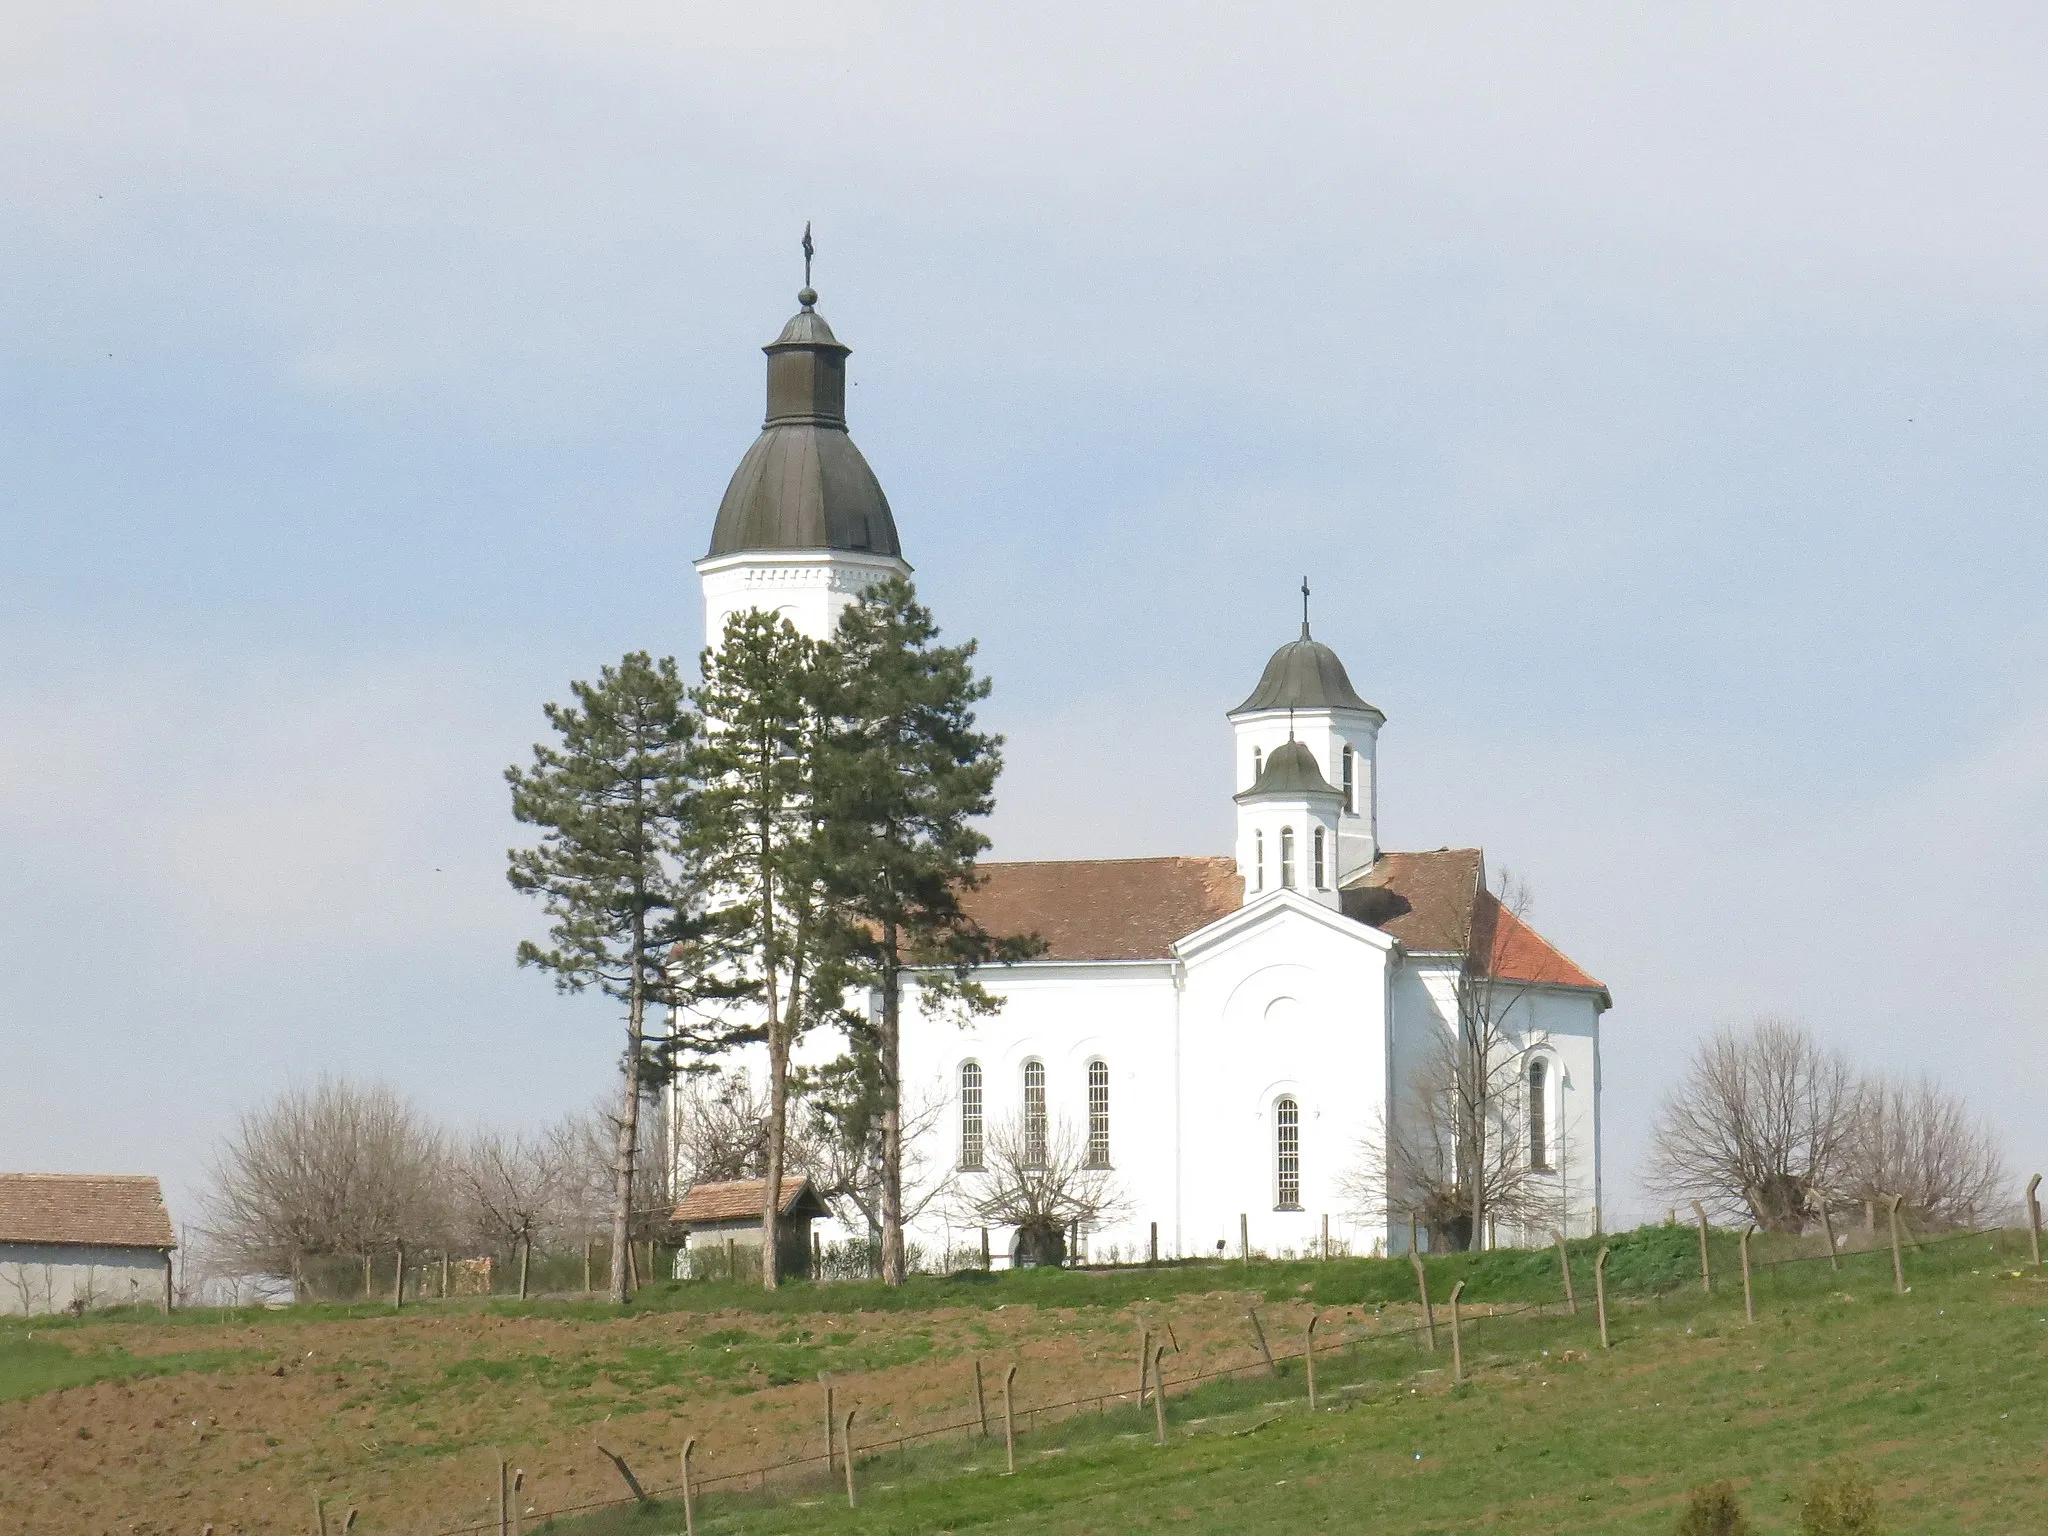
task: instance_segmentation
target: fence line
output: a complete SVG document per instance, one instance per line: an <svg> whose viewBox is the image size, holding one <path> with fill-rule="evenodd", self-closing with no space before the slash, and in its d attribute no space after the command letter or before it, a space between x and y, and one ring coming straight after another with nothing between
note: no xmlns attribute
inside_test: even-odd
<svg viewBox="0 0 2048 1536"><path fill-rule="evenodd" d="M834 1455L829 1449L706 1475L692 1471L686 1486L695 1493L720 1485L766 1485L769 1479L820 1466L829 1474ZM1170 1384L1154 1383L1154 1394L1185 1396L1204 1384L1265 1371L1308 1356L1307 1347L1260 1355L1246 1362L1175 1376ZM872 1458L918 1444L981 1431L984 1422L978 1417L967 1417L875 1440L856 1449L850 1442L843 1452L850 1460L857 1454ZM1106 1413L1112 1404L1144 1403L1141 1391L1128 1389L1093 1393L1018 1409L1027 1424L1036 1426L1048 1415L1065 1413L1069 1418L1090 1407ZM1347 1332L1315 1347L1324 1360L1362 1345L1422 1339L1431 1329L1426 1320L1395 1329L1366 1328ZM650 1484L638 1498L632 1495L587 1501L540 1513L536 1518L552 1520L684 1493L685 1482ZM1493 1307L1466 1320L1474 1328L1499 1321L1551 1315L1565 1306L1563 1302L1527 1302ZM1911 1241L1915 1253L2005 1234L2006 1228L1986 1228ZM499 1526L495 1519L436 1530L431 1536L486 1536ZM1757 1272L1828 1259L1829 1253L1787 1256L1754 1264ZM1835 1257L1889 1257L1889 1246L1853 1250ZM1685 1279L1646 1299L1681 1293L1691 1280ZM1330 1303L1331 1310L1369 1303Z"/></svg>

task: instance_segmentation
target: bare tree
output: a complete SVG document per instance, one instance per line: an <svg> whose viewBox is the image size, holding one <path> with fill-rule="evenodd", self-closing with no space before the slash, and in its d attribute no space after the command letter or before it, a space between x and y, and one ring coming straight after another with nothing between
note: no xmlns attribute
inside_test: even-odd
<svg viewBox="0 0 2048 1536"><path fill-rule="evenodd" d="M791 1154L820 1196L846 1226L864 1225L873 1244L882 1243L889 1200L883 1099L865 1092L835 1093L831 1088L814 1085L807 1099ZM934 1132L948 1109L946 1096L928 1090L902 1101L900 1121L901 1148L895 1197L902 1222L912 1225L950 1189L956 1171L950 1163L933 1159ZM844 1060L834 1066L842 1071L854 1064ZM845 1088L843 1078L832 1086Z"/></svg>
<svg viewBox="0 0 2048 1536"><path fill-rule="evenodd" d="M1527 1157L1527 1105L1513 1087L1523 1072L1524 1052L1505 1038L1496 1017L1475 1007L1474 1035L1493 1047L1483 1059L1463 1038L1434 1040L1422 1061L1408 1072L1391 1116L1382 1113L1371 1134L1360 1141L1354 1163L1339 1177L1339 1188L1353 1212L1393 1220L1408 1218L1428 1232L1433 1251L1474 1247L1475 1220L1505 1221L1545 1230L1559 1223L1556 1195Z"/></svg>
<svg viewBox="0 0 2048 1536"><path fill-rule="evenodd" d="M306 1088L289 1089L261 1108L245 1113L214 1153L204 1226L211 1247L224 1261L252 1273L286 1276L302 1287L308 1258L347 1255L363 1257L400 1245L429 1242L445 1224L443 1137L411 1103L385 1084L359 1084L328 1075Z"/></svg>
<svg viewBox="0 0 2048 1536"><path fill-rule="evenodd" d="M532 1250L536 1238L553 1225L561 1209L569 1168L563 1149L552 1137L515 1135L486 1130L473 1133L452 1161L452 1178L463 1223L490 1248L519 1259L519 1295L524 1299Z"/></svg>
<svg viewBox="0 0 2048 1536"><path fill-rule="evenodd" d="M749 1073L743 1069L689 1080L680 1085L675 1096L676 1125L673 1130L678 1182L684 1185L764 1177L770 1109L767 1096L756 1091Z"/></svg>
<svg viewBox="0 0 2048 1536"><path fill-rule="evenodd" d="M1912 1082L1878 1075L1862 1082L1855 1096L1851 1123L1841 1154L1833 1194L1857 1201L1903 1196L1901 1211L1921 1229L1973 1228L1992 1219L2007 1179L2002 1147L1990 1124L1971 1115L1961 1098L1924 1077Z"/></svg>
<svg viewBox="0 0 2048 1536"><path fill-rule="evenodd" d="M1853 1072L1841 1052L1824 1047L1799 1024L1764 1017L1745 1030L1723 1029L1699 1047L1678 1087L1665 1098L1653 1127L1650 1186L1670 1196L1696 1200L1726 1218L1750 1220L1766 1231L1798 1234L1815 1215L1813 1194L1835 1188L1854 1123L1858 1094Z"/></svg>
<svg viewBox="0 0 2048 1536"><path fill-rule="evenodd" d="M1016 1228L1018 1260L1025 1265L1061 1264L1067 1253L1066 1235L1070 1229L1095 1227L1124 1213L1129 1202L1111 1171L1089 1165L1085 1139L1063 1121L1045 1130L1018 1117L991 1126L984 1139L984 1169L961 1174L952 1194L954 1211L964 1224Z"/></svg>

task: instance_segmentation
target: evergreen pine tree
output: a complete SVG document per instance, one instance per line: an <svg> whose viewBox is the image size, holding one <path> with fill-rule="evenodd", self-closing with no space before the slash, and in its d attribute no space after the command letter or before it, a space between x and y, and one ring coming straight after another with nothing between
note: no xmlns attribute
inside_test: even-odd
<svg viewBox="0 0 2048 1536"><path fill-rule="evenodd" d="M626 1041L613 1173L611 1300L627 1301L627 1255L638 1144L638 1107L650 1073L673 1065L678 1053L713 1053L737 1042L716 1004L734 993L721 934L701 913L701 880L684 835L696 797L687 759L697 730L675 662L637 652L602 670L598 683L572 682L575 705L548 704L544 712L559 741L534 746L532 767L507 769L516 820L544 829L538 847L510 850L507 878L516 889L541 897L551 922L548 948L526 940L518 946L518 963L551 972L561 991L597 990L626 1002ZM648 1059L645 1012L650 1003L669 1007L672 1030L657 1059Z"/></svg>
<svg viewBox="0 0 2048 1536"><path fill-rule="evenodd" d="M869 986L880 1001L876 1016L864 1026L874 1055L881 1126L882 1279L894 1285L904 1278L901 1022L902 978L915 968L926 1009L953 1006L970 1014L993 1012L998 1002L970 978L978 966L1026 958L1041 947L1035 939L990 936L966 914L961 899L978 884L974 861L990 844L975 823L990 812L1001 763L1001 738L977 731L974 707L990 690L971 668L975 645L938 646L938 628L906 579L892 578L873 586L842 616L834 645L822 653L820 700L828 719L827 748L817 759L821 879L844 918L837 932L847 947L848 979Z"/></svg>
<svg viewBox="0 0 2048 1536"><path fill-rule="evenodd" d="M826 741L816 697L822 649L779 616L750 609L731 618L717 650L707 652L695 698L706 725L694 759L705 790L694 836L721 929L736 938L735 969L763 1008L770 1076L762 1226L763 1284L773 1289L779 1281L781 1182L786 1159L792 1051L809 1027L837 1013L844 986L839 963L844 950L834 911L820 889L817 765Z"/></svg>

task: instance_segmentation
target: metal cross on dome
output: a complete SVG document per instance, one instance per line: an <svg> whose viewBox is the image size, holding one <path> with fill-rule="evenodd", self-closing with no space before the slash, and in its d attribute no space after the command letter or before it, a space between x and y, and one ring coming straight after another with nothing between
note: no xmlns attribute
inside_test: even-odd
<svg viewBox="0 0 2048 1536"><path fill-rule="evenodd" d="M814 250L810 221L807 220L801 244L805 264L804 277L804 287L811 288L812 266Z"/></svg>
<svg viewBox="0 0 2048 1536"><path fill-rule="evenodd" d="M1310 589L1308 578L1304 575L1301 587L1301 594L1303 598L1303 631L1305 638L1309 630L1309 611Z"/></svg>

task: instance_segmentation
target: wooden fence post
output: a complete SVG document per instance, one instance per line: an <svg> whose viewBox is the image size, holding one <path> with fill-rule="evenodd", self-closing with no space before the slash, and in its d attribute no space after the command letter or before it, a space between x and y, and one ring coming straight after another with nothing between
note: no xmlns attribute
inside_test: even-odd
<svg viewBox="0 0 2048 1536"><path fill-rule="evenodd" d="M1249 1265L1248 1215L1241 1212L1240 1217L1240 1233L1241 1263Z"/></svg>
<svg viewBox="0 0 2048 1536"><path fill-rule="evenodd" d="M834 1451L833 1446L834 1425L836 1421L835 1412L835 1393L826 1373L820 1372L819 1379L824 1398L824 1415L827 1434L827 1469L828 1477L833 1468Z"/></svg>
<svg viewBox="0 0 2048 1536"><path fill-rule="evenodd" d="M814 1229L811 1235L811 1268L809 1278L815 1281L823 1279L822 1242L821 1234Z"/></svg>
<svg viewBox="0 0 2048 1536"><path fill-rule="evenodd" d="M523 1470L516 1468L512 1471L511 1498L511 1518L512 1536L522 1536ZM344 1525L344 1532L352 1522L354 1513L352 1509L348 1523Z"/></svg>
<svg viewBox="0 0 2048 1536"><path fill-rule="evenodd" d="M1013 1387L1018 1367L1013 1363L1007 1368L1003 1388L1004 1421L1006 1446L1006 1466L1008 1474L1015 1474L1014 1437Z"/></svg>
<svg viewBox="0 0 2048 1536"><path fill-rule="evenodd" d="M396 1263L392 1304L395 1310L402 1309L406 1253L405 1245L401 1243L396 1246Z"/></svg>
<svg viewBox="0 0 2048 1536"><path fill-rule="evenodd" d="M518 1299L524 1300L529 1298L529 1280L532 1251L531 1233L522 1235L518 1288Z"/></svg>
<svg viewBox="0 0 2048 1536"><path fill-rule="evenodd" d="M1895 1292L1902 1295L1906 1289L1903 1271L1898 1212L1903 1196L1895 1194L1889 1197L1887 1208L1895 1285Z"/></svg>
<svg viewBox="0 0 2048 1536"><path fill-rule="evenodd" d="M854 1454L851 1436L851 1431L856 1409L850 1409L844 1414L841 1448L849 1508L858 1507L855 1484Z"/></svg>
<svg viewBox="0 0 2048 1536"><path fill-rule="evenodd" d="M687 1437L681 1455L681 1476L686 1528L684 1536L694 1536L694 1495L692 1475L692 1457L697 1441L695 1437Z"/></svg>
<svg viewBox="0 0 2048 1536"><path fill-rule="evenodd" d="M1156 1346L1152 1363L1153 1369L1153 1402L1155 1410L1155 1443L1160 1446L1167 1444L1165 1417L1165 1386L1163 1376L1163 1360L1165 1345Z"/></svg>
<svg viewBox="0 0 2048 1536"><path fill-rule="evenodd" d="M1451 1319L1454 1382L1463 1382L1460 1298L1466 1282L1461 1278L1453 1286L1449 1300Z"/></svg>
<svg viewBox="0 0 2048 1536"><path fill-rule="evenodd" d="M1436 1348L1436 1335L1433 1310L1430 1302L1424 1265L1415 1250L1411 1247L1409 1255L1417 1283L1427 1333L1428 1347L1432 1353Z"/></svg>
<svg viewBox="0 0 2048 1536"><path fill-rule="evenodd" d="M583 1245L583 1290L586 1295L591 1294L593 1289L592 1280L592 1239L586 1238Z"/></svg>
<svg viewBox="0 0 2048 1536"><path fill-rule="evenodd" d="M449 1254L444 1250L440 1259L440 1299L447 1299L450 1293L451 1264Z"/></svg>
<svg viewBox="0 0 2048 1536"><path fill-rule="evenodd" d="M328 1524L325 1513L323 1496L316 1493L313 1500L316 1520L315 1529L318 1536L328 1536Z"/></svg>
<svg viewBox="0 0 2048 1536"><path fill-rule="evenodd" d="M1819 1203L1819 1211L1828 1248L1828 1254L1832 1271L1839 1272L1840 1267L1834 1230L1827 1202L1824 1198Z"/></svg>
<svg viewBox="0 0 2048 1536"><path fill-rule="evenodd" d="M977 1358L974 1362L974 1375L975 1397L981 1438L987 1440L990 1436L981 1363Z"/></svg>
<svg viewBox="0 0 2048 1536"><path fill-rule="evenodd" d="M1603 1246L1597 1255L1595 1267L1596 1293L1596 1308L1601 1347L1605 1350L1610 1348L1604 1274L1610 1250Z"/></svg>
<svg viewBox="0 0 2048 1536"><path fill-rule="evenodd" d="M164 1253L164 1292L163 1312L167 1317L173 1312L175 1297L175 1276L172 1253L168 1249Z"/></svg>
<svg viewBox="0 0 2048 1536"><path fill-rule="evenodd" d="M1148 1327L1141 1326L1141 1334L1139 1354L1139 1364L1138 1403L1141 1409L1146 1400L1151 1344L1151 1338Z"/></svg>
<svg viewBox="0 0 2048 1536"><path fill-rule="evenodd" d="M1712 1280L1709 1250L1709 1224L1701 1202L1694 1200L1692 1204L1696 1214L1698 1224L1700 1260L1703 1291L1712 1294Z"/></svg>
<svg viewBox="0 0 2048 1536"><path fill-rule="evenodd" d="M1271 1374L1277 1377L1280 1373L1271 1353L1255 1308L1250 1308L1247 1313L1261 1354Z"/></svg>
<svg viewBox="0 0 2048 1536"><path fill-rule="evenodd" d="M1752 1225L1745 1228L1739 1239L1739 1246L1746 1319L1752 1325L1755 1321L1749 1252L1749 1242L1756 1228Z"/></svg>
<svg viewBox="0 0 2048 1536"><path fill-rule="evenodd" d="M1306 1338L1305 1361L1308 1403L1312 1413L1317 1408L1317 1396L1315 1374L1315 1331L1319 1318L1319 1313L1312 1313L1306 1328Z"/></svg>
<svg viewBox="0 0 2048 1536"><path fill-rule="evenodd" d="M2028 1211L2031 1261L2034 1267L2039 1268L2042 1264L2040 1248L2041 1218L2041 1204L2037 1194L2043 1177L2037 1173L2030 1178L2026 1193L2026 1200Z"/></svg>
<svg viewBox="0 0 2048 1536"><path fill-rule="evenodd" d="M981 1252L984 1272L992 1271L992 1256L988 1231L987 1227L981 1227L980 1232Z"/></svg>
<svg viewBox="0 0 2048 1536"><path fill-rule="evenodd" d="M1575 1293L1566 1238L1562 1232L1557 1232L1554 1237L1559 1253L1565 1293L1571 1315L1575 1316L1579 1314Z"/></svg>
<svg viewBox="0 0 2048 1536"><path fill-rule="evenodd" d="M1148 1263L1154 1267L1158 1264L1158 1223L1154 1220L1150 1225L1149 1254Z"/></svg>
<svg viewBox="0 0 2048 1536"><path fill-rule="evenodd" d="M1325 1213L1321 1218L1319 1258L1324 1261L1328 1260L1330 1256L1329 1216Z"/></svg>
<svg viewBox="0 0 2048 1536"><path fill-rule="evenodd" d="M502 1456L498 1462L498 1520L500 1536L510 1536L509 1505L509 1464Z"/></svg>

